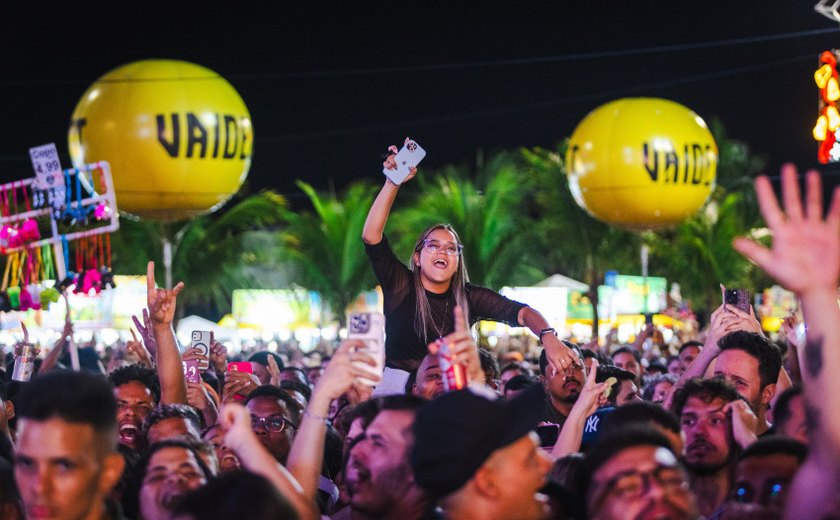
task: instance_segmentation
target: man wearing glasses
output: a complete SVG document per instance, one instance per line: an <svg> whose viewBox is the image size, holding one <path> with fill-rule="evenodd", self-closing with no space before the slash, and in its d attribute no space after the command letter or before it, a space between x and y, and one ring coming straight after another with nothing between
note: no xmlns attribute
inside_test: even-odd
<svg viewBox="0 0 840 520"><path fill-rule="evenodd" d="M300 420L300 405L286 392L276 387L269 385L263 385L254 390L247 398L245 405L251 416L252 428L260 441L278 462L285 465Z"/></svg>
<svg viewBox="0 0 840 520"><path fill-rule="evenodd" d="M596 520L629 519L646 519L651 518L675 520L698 518L694 497L689 489L687 475L673 452L667 439L660 433L647 426L632 426L621 431L602 437L586 455L584 482L587 517Z"/></svg>

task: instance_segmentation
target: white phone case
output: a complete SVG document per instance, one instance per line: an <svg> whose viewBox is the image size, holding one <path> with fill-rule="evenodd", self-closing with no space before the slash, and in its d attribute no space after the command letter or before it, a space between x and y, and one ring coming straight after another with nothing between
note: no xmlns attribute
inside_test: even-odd
<svg viewBox="0 0 840 520"><path fill-rule="evenodd" d="M416 167L425 156L426 152L417 142L409 139L395 157L396 169L390 169L383 167L383 172L393 183L398 185L402 183L410 173L409 167Z"/></svg>

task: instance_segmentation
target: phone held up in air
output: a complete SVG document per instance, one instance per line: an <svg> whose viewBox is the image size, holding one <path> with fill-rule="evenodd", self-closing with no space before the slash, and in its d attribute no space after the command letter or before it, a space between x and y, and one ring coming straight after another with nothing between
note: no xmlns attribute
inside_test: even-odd
<svg viewBox="0 0 840 520"><path fill-rule="evenodd" d="M209 358L211 340L212 336L211 331L202 331L196 330L191 332L191 339L190 348L198 348L201 352L202 356Z"/></svg>
<svg viewBox="0 0 840 520"><path fill-rule="evenodd" d="M198 360L193 359L182 361L184 369L184 374L187 382L198 383L202 381L198 364Z"/></svg>
<svg viewBox="0 0 840 520"><path fill-rule="evenodd" d="M253 368L250 362L246 361L239 362L228 362L227 372L238 371L250 373L253 373ZM238 393L233 396L236 401L243 401L246 397Z"/></svg>
<svg viewBox="0 0 840 520"><path fill-rule="evenodd" d="M426 152L417 142L407 138L403 146L394 157L396 167L394 170L383 166L383 172L394 184L399 185L407 178L410 173L410 167L416 167L425 156Z"/></svg>
<svg viewBox="0 0 840 520"><path fill-rule="evenodd" d="M724 303L727 305L731 305L748 314L750 313L751 304L749 291L745 289L725 289L724 294Z"/></svg>
<svg viewBox="0 0 840 520"><path fill-rule="evenodd" d="M364 313L352 313L348 315L348 321L347 338L362 340L366 346L362 350L376 359L376 367L364 364L366 368L373 368L379 376L377 380L366 378L359 378L359 382L371 386L375 386L381 382L381 375L384 369L385 353L384 345L385 335L385 320L383 314L375 312L368 312Z"/></svg>

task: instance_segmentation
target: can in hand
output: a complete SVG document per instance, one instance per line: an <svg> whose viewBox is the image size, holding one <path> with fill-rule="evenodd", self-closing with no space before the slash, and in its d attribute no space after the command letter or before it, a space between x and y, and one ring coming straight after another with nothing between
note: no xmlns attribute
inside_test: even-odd
<svg viewBox="0 0 840 520"><path fill-rule="evenodd" d="M463 388L466 384L466 371L464 365L455 361L452 353L446 341L440 339L439 364L442 376L444 390L447 392Z"/></svg>
<svg viewBox="0 0 840 520"><path fill-rule="evenodd" d="M21 343L18 356L15 360L12 377L12 380L20 382L29 382L34 370L34 346L30 343Z"/></svg>

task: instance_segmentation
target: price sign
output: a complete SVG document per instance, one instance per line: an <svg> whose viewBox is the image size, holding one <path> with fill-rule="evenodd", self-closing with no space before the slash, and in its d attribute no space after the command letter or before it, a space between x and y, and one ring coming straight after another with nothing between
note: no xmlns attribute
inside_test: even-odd
<svg viewBox="0 0 840 520"><path fill-rule="evenodd" d="M30 156L36 176L36 181L33 185L33 200L35 208L49 205L57 211L65 205L65 192L64 177L55 143L51 143L46 145L30 148Z"/></svg>

